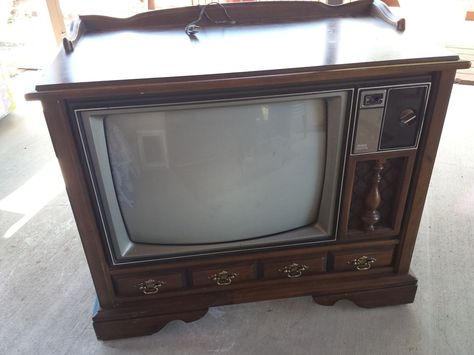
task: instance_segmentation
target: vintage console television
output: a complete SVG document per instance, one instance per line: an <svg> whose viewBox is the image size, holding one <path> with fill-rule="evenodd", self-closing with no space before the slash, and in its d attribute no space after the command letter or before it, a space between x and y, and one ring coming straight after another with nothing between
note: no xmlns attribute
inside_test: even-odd
<svg viewBox="0 0 474 355"><path fill-rule="evenodd" d="M212 306L312 294L317 304L330 305L345 298L365 308L413 302L418 282L408 271L456 69L469 67L469 63L442 49L426 47L424 40L404 34L404 21L395 19L383 2L365 0L335 7L313 2L271 2L213 5L148 12L125 20L86 15L75 28L75 39L65 40L63 49L28 98L41 100L98 297L93 323L98 339L109 339L154 333L172 320L197 321Z"/></svg>

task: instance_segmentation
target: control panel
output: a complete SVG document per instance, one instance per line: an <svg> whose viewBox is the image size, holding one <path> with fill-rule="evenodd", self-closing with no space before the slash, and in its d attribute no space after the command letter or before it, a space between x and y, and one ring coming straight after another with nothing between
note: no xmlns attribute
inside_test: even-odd
<svg viewBox="0 0 474 355"><path fill-rule="evenodd" d="M426 108L426 102L430 85L430 83L403 86L359 89L359 96L352 152L353 154L372 153L381 151L413 148L417 146Z"/></svg>

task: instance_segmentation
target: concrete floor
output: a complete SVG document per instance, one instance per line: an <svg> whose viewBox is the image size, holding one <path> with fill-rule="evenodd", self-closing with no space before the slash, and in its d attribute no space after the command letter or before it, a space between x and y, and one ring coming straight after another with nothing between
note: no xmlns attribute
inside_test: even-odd
<svg viewBox="0 0 474 355"><path fill-rule="evenodd" d="M39 104L19 102L17 112L0 121L0 354L273 354L470 354L474 353L474 213L474 125L473 114L474 86L455 86L411 269L419 277L419 288L415 303L411 305L368 310L358 308L345 300L332 307L318 306L306 297L212 308L202 320L187 324L177 321L168 324L161 332L151 336L106 342L96 341L90 320L94 291L77 232Z"/></svg>

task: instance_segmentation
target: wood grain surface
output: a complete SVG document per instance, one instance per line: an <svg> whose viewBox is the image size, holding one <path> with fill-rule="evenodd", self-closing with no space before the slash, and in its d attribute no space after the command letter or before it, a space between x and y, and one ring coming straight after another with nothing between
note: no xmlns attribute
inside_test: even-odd
<svg viewBox="0 0 474 355"><path fill-rule="evenodd" d="M442 48L425 44L421 46L422 38L399 32L391 25L369 14L352 17L322 18L307 16L305 21L246 25L220 26L203 26L197 36L198 40L191 40L184 31L184 27L162 28L147 27L145 22L127 29L122 28L108 31L88 31L80 38L71 54L61 51L36 88L39 92L54 88L66 88L74 84L101 82L114 82L126 80L164 79L218 78L223 75L230 76L269 73L275 74L293 71L321 70L331 68L365 67L412 62L432 62L455 61L460 57ZM277 8L272 15L277 16L286 9ZM257 2L258 7L269 5ZM246 22L243 17L240 22Z"/></svg>

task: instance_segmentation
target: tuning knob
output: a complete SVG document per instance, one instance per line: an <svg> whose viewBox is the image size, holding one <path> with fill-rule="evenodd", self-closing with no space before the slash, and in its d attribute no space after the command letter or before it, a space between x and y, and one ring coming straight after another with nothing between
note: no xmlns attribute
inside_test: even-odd
<svg viewBox="0 0 474 355"><path fill-rule="evenodd" d="M404 126L408 125L417 118L416 112L412 109L404 109L400 114L399 120L402 125Z"/></svg>

